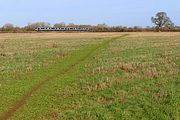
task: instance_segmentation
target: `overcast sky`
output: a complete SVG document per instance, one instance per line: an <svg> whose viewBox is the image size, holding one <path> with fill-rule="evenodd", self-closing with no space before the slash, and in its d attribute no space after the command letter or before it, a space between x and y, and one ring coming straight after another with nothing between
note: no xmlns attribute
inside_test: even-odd
<svg viewBox="0 0 180 120"><path fill-rule="evenodd" d="M0 0L0 26L6 23L12 23L19 26L23 26L28 23L41 21L53 23L60 22L70 23L72 22L76 24L92 24L92 25L100 23L105 23L112 26L114 25L131 26L152 26L150 19L156 12L161 11L167 12L168 15L176 25L180 25L180 0Z"/></svg>

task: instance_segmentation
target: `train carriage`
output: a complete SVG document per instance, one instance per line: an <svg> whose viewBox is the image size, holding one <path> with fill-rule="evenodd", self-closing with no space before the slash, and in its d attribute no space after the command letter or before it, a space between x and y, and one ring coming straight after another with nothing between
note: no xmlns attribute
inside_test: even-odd
<svg viewBox="0 0 180 120"><path fill-rule="evenodd" d="M61 28L53 27L38 27L34 29L36 30L34 31L89 31L90 29L91 28L87 28L73 27L59 27Z"/></svg>

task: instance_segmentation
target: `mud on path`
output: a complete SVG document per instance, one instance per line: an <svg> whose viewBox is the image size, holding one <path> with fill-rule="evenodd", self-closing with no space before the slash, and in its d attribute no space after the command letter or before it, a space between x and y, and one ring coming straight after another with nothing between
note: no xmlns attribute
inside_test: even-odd
<svg viewBox="0 0 180 120"><path fill-rule="evenodd" d="M14 103L12 103L11 107L5 112L0 115L0 120L5 120L10 119L11 115L12 117L14 113L25 103L27 99L45 84L46 84L50 81L58 77L59 76L66 74L76 66L79 65L88 58L92 56L94 53L98 51L98 49L100 49L106 47L109 43L121 38L127 36L127 34L123 35L122 36L109 39L98 45L88 47L84 49L79 51L79 55L80 54L85 51L86 51L85 54L81 55L75 62L69 63L65 69L59 71L53 75L46 78L47 79L42 80L38 83L33 86L28 92L21 97ZM78 56L78 53L77 54Z"/></svg>

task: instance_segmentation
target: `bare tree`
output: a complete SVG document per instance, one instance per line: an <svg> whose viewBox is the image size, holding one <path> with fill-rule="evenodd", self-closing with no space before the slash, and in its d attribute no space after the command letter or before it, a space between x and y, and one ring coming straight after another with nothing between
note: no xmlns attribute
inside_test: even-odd
<svg viewBox="0 0 180 120"><path fill-rule="evenodd" d="M104 23L102 24L98 24L96 27L95 25L95 29L94 27L95 31L108 31L108 25Z"/></svg>
<svg viewBox="0 0 180 120"><path fill-rule="evenodd" d="M104 23L102 24L98 24L97 27L102 28L107 28L108 26L108 25Z"/></svg>
<svg viewBox="0 0 180 120"><path fill-rule="evenodd" d="M77 26L73 23L69 23L68 26L69 27L75 27Z"/></svg>
<svg viewBox="0 0 180 120"><path fill-rule="evenodd" d="M33 23L28 23L28 25L24 27L24 30L31 31L38 27L51 27L51 24L46 22L37 22Z"/></svg>
<svg viewBox="0 0 180 120"><path fill-rule="evenodd" d="M65 27L67 25L63 22L59 23L54 24L54 27Z"/></svg>
<svg viewBox="0 0 180 120"><path fill-rule="evenodd" d="M50 23L42 22L38 22L34 23L28 23L28 26L33 28L40 27L50 27Z"/></svg>
<svg viewBox="0 0 180 120"><path fill-rule="evenodd" d="M174 25L170 19L167 15L167 13L163 12L159 12L154 16L156 17L152 17L151 20L156 26L157 24L157 26L160 31L160 28L165 27L173 27Z"/></svg>
<svg viewBox="0 0 180 120"><path fill-rule="evenodd" d="M6 23L8 24L3 25L2 29L6 31L10 31L14 30L14 25L10 23Z"/></svg>

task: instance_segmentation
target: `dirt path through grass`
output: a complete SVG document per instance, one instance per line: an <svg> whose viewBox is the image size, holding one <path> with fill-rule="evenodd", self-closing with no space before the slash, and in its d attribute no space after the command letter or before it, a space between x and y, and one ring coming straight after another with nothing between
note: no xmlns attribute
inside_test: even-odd
<svg viewBox="0 0 180 120"><path fill-rule="evenodd" d="M89 57L90 57L99 49L106 47L109 43L114 41L120 38L127 36L127 34L126 34L119 37L112 38L104 41L103 43L96 45L87 46L87 47L81 50L77 51L78 52L74 54L68 58L64 61L65 66L64 69L61 69L57 71L54 75L50 76L43 80L42 80L38 83L33 86L30 90L14 103L11 106L7 111L0 115L0 120L6 120L10 118L25 102L25 101L41 87L45 84L59 76L61 76L65 74L68 74L68 71L72 69L77 65L81 64L81 63Z"/></svg>

